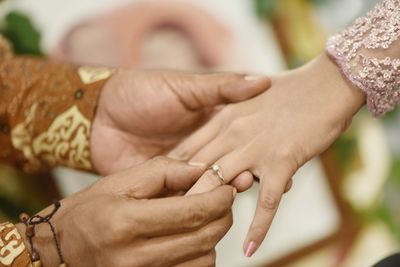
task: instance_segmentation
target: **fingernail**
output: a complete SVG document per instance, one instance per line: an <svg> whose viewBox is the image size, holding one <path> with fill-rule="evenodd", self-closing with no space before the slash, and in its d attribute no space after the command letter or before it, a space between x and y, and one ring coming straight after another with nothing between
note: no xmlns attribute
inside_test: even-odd
<svg viewBox="0 0 400 267"><path fill-rule="evenodd" d="M262 79L265 79L265 76L261 75L248 75L243 78L247 81L254 81Z"/></svg>
<svg viewBox="0 0 400 267"><path fill-rule="evenodd" d="M255 252L257 248L257 244L253 241L252 241L248 243L245 255L247 257L251 257Z"/></svg>
<svg viewBox="0 0 400 267"><path fill-rule="evenodd" d="M233 198L235 198L237 193L237 190L234 186L233 188Z"/></svg>
<svg viewBox="0 0 400 267"><path fill-rule="evenodd" d="M206 167L207 165L207 164L199 162L188 162L188 164L194 167Z"/></svg>

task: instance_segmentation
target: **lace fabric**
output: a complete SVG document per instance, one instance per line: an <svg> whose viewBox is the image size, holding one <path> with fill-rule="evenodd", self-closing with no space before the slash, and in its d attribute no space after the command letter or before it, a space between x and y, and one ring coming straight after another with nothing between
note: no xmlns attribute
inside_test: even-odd
<svg viewBox="0 0 400 267"><path fill-rule="evenodd" d="M366 16L357 18L353 24L341 32L329 38L326 48L327 52L336 62L340 67L345 76L355 85L365 92L367 97L367 104L370 110L375 116L379 116L395 108L400 102L400 0L384 0L375 6Z"/></svg>

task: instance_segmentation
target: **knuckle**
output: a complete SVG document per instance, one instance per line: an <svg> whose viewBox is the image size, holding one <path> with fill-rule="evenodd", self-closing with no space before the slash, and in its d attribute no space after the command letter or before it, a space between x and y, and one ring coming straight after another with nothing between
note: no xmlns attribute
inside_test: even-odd
<svg viewBox="0 0 400 267"><path fill-rule="evenodd" d="M175 170L174 166L174 162L175 164L179 161L163 156L157 156L152 159L151 168L151 169L156 175L161 169L164 174L164 175L168 177L168 176L173 175Z"/></svg>
<svg viewBox="0 0 400 267"><path fill-rule="evenodd" d="M203 223L205 220L207 216L206 217L207 214L203 206L197 206L195 207L189 207L189 209L187 213L188 219L186 221L189 223L188 228L189 226L194 227L200 227Z"/></svg>
<svg viewBox="0 0 400 267"><path fill-rule="evenodd" d="M105 211L104 209L105 214L109 214L111 218L116 218L113 220L109 220L103 221L103 229L107 229L103 234L101 239L102 245L106 246L114 244L122 241L123 240L123 236L122 232L124 231L123 226L121 222L121 212L118 210L111 210L110 208L106 207L105 206Z"/></svg>
<svg viewBox="0 0 400 267"><path fill-rule="evenodd" d="M202 238L202 241L204 245L203 250L203 252L213 250L217 244L224 236L229 230L231 227L233 223L233 219L232 212L230 212L230 213L221 219L220 219L218 223L204 230Z"/></svg>
<svg viewBox="0 0 400 267"><path fill-rule="evenodd" d="M112 244L117 243L121 243L125 242L131 238L135 238L137 234L136 229L141 229L143 225L142 225L135 220L129 220L126 215L123 211L119 209L115 209L115 210L107 212L109 218L114 218L108 221L108 226L105 232L108 238ZM131 210L134 212L136 210Z"/></svg>
<svg viewBox="0 0 400 267"><path fill-rule="evenodd" d="M233 214L231 209L221 220L216 231L218 236L221 238L227 233L232 226L233 224Z"/></svg>
<svg viewBox="0 0 400 267"><path fill-rule="evenodd" d="M275 192L270 190L266 192L264 196L260 198L260 204L261 208L267 212L275 211L277 209L279 202L279 194L278 194Z"/></svg>
<svg viewBox="0 0 400 267"><path fill-rule="evenodd" d="M231 137L235 138L241 134L246 127L246 121L242 118L238 118L240 119L235 119L230 125L228 128L228 132Z"/></svg>
<svg viewBox="0 0 400 267"><path fill-rule="evenodd" d="M216 252L214 248L208 255L209 258L214 262L216 259Z"/></svg>
<svg viewBox="0 0 400 267"><path fill-rule="evenodd" d="M152 158L152 163L157 165L160 166L165 166L169 164L171 160L171 159L168 158L163 156L154 156L156 157Z"/></svg>
<svg viewBox="0 0 400 267"><path fill-rule="evenodd" d="M286 143L279 148L280 149L275 150L275 151L277 158L278 158L285 161L287 160L291 160L296 151L295 146L292 142L284 142Z"/></svg>
<svg viewBox="0 0 400 267"><path fill-rule="evenodd" d="M190 158L190 148L186 146L183 146L179 148L174 152L173 158L181 160L189 160Z"/></svg>
<svg viewBox="0 0 400 267"><path fill-rule="evenodd" d="M125 228L121 222L114 220L112 220L109 225L108 230L108 235L106 235L110 243L118 243L124 240L126 237L127 232Z"/></svg>
<svg viewBox="0 0 400 267"><path fill-rule="evenodd" d="M205 258L205 260L204 265L208 267L210 267L215 266L216 262L216 252L214 248L211 252L209 252Z"/></svg>
<svg viewBox="0 0 400 267"><path fill-rule="evenodd" d="M218 239L217 238L217 231L214 229L213 229L207 228L209 229L204 229L200 235L199 240L199 248L202 253L206 253L211 250L214 249Z"/></svg>
<svg viewBox="0 0 400 267"><path fill-rule="evenodd" d="M287 142L283 145L279 147L281 148L275 150L274 153L274 158L278 161L280 166L289 171L290 174L294 174L299 167L302 166L305 161L304 156L304 154L298 145L292 142Z"/></svg>
<svg viewBox="0 0 400 267"><path fill-rule="evenodd" d="M227 229L228 227L227 231L232 227L233 223L233 213L231 209L230 212L228 214Z"/></svg>

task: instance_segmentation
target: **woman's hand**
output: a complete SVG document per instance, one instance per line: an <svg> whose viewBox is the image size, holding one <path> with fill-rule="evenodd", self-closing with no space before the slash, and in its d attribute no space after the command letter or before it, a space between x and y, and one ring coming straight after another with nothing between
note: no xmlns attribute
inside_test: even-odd
<svg viewBox="0 0 400 267"><path fill-rule="evenodd" d="M113 76L107 83L101 94L91 133L91 156L94 166L101 174L106 175L131 167L157 155L165 154L183 140L212 116L221 104L246 100L265 91L270 85L269 79L262 76L248 76L227 73L203 75L194 75L177 72L151 72L121 71Z"/></svg>
<svg viewBox="0 0 400 267"><path fill-rule="evenodd" d="M333 141L345 130L350 123L353 116L363 104L365 100L362 92L349 84L342 76L338 68L325 56L321 56L308 65L275 78L271 89L256 98L240 103L227 106L207 124L171 152L170 156L178 158L220 165L227 182L231 182L237 176L247 170L260 179L260 194L255 216L244 244L244 251L247 256L251 256L263 240L268 230L278 207L282 194L290 188L292 176L302 165L328 148ZM221 182L209 170L204 175L189 192L189 194L204 192L218 186Z"/></svg>
<svg viewBox="0 0 400 267"><path fill-rule="evenodd" d="M57 231L66 263L70 266L103 266L107 267L132 266L215 266L215 245L228 231L232 223L231 207L236 191L232 186L223 186L209 192L195 195L160 198L159 197L189 189L205 170L202 166L188 164L160 157L123 172L102 179L89 188L63 200L60 209L51 220ZM41 256L44 266L57 266L58 260L50 230L47 225L38 225L34 243ZM18 225L23 234L24 226Z"/></svg>

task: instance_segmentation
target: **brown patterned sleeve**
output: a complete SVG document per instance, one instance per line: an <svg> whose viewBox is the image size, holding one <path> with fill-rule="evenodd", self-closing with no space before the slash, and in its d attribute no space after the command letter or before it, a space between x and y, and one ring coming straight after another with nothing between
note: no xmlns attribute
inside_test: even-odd
<svg viewBox="0 0 400 267"><path fill-rule="evenodd" d="M23 240L20 234L14 224L7 222L0 224L0 267L31 267L32 263L29 252L24 244Z"/></svg>
<svg viewBox="0 0 400 267"><path fill-rule="evenodd" d="M98 97L106 81L112 75L113 70L105 68L79 67L49 61L31 57L13 57L6 42L1 39L0 47L0 161L8 162L26 171L31 172L48 169L57 165L61 165L84 170L93 170L90 159L89 140L91 128L91 123L94 117Z"/></svg>

